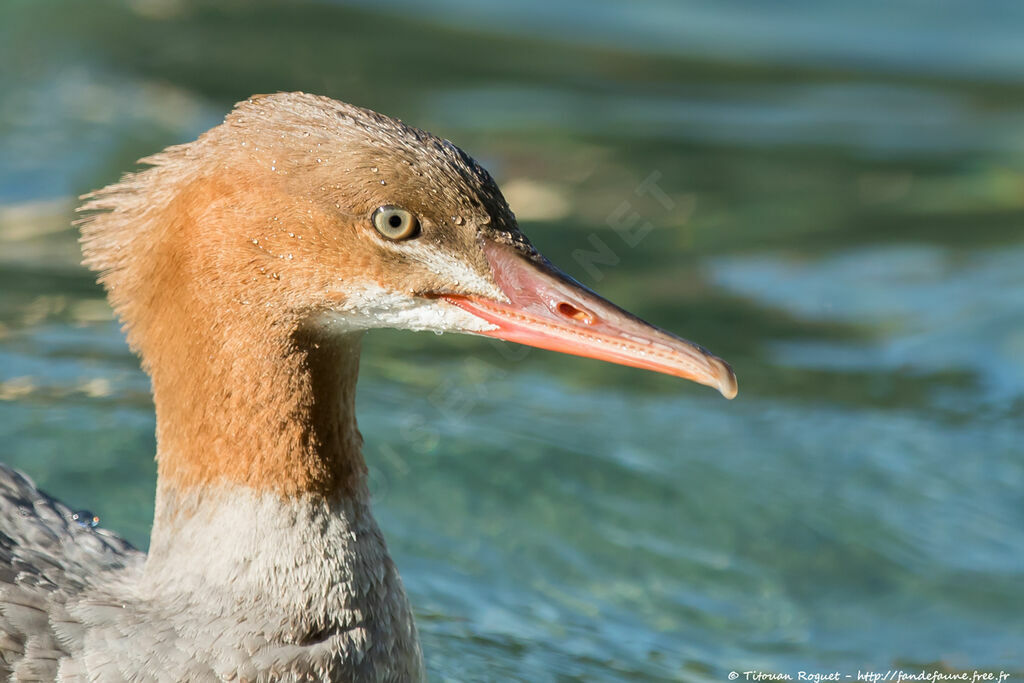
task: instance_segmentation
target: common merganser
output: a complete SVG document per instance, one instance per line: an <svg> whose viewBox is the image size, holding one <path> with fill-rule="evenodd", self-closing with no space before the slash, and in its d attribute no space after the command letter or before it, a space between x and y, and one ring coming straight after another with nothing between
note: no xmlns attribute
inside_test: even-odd
<svg viewBox="0 0 1024 683"><path fill-rule="evenodd" d="M425 675L410 603L373 515L353 405L362 332L382 327L484 335L675 375L717 388L729 399L738 391L730 366L702 348L641 321L564 275L531 247L490 175L456 146L384 115L305 93L282 93L243 100L221 124L192 141L141 160L150 167L83 198L81 226L84 263L98 273L132 348L151 377L156 414L158 481L150 550L146 556L110 532L74 522L71 511L9 468L0 473L0 671L18 680L107 681L417 681Z"/></svg>

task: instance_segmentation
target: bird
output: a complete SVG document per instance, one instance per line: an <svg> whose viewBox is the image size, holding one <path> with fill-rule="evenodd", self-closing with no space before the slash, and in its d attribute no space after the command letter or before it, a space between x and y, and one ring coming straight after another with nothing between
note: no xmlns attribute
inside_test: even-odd
<svg viewBox="0 0 1024 683"><path fill-rule="evenodd" d="M652 326L602 298L552 265L526 238L491 175L456 145L390 117L326 97L295 92L253 96L236 104L222 122L191 141L139 160L142 168L83 198L78 226L85 265L97 273L127 340L150 379L156 417L157 490L149 551L145 553L36 488L28 476L0 466L0 673L14 680L109 681L420 681L426 676L412 608L370 505L367 468L355 416L355 391L363 332L377 328L469 333L669 374L716 388L728 399L737 395L737 379L729 365L700 346Z"/></svg>

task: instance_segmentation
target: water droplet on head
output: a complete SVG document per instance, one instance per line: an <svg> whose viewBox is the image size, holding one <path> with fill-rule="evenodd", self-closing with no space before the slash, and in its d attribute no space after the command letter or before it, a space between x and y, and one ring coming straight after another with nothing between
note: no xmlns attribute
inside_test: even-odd
<svg viewBox="0 0 1024 683"><path fill-rule="evenodd" d="M254 245L258 245L259 243L258 239L256 238L254 238L251 240Z"/></svg>
<svg viewBox="0 0 1024 683"><path fill-rule="evenodd" d="M377 173L379 169L377 169L379 168L375 166L371 168L371 170L373 173Z"/></svg>
<svg viewBox="0 0 1024 683"><path fill-rule="evenodd" d="M317 163L322 163L322 159L320 158L318 158L316 159Z"/></svg>
<svg viewBox="0 0 1024 683"><path fill-rule="evenodd" d="M460 226L464 224L464 218L461 216L454 216L453 219L452 219L455 225Z"/></svg>
<svg viewBox="0 0 1024 683"><path fill-rule="evenodd" d="M386 186L386 184L387 184L385 180L381 180L380 183L382 186Z"/></svg>

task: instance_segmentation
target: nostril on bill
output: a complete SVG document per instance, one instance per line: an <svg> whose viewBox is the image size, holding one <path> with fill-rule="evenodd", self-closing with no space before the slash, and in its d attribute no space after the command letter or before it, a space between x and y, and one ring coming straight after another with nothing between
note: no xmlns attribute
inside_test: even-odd
<svg viewBox="0 0 1024 683"><path fill-rule="evenodd" d="M577 307L567 302L558 303L557 309L558 313L565 317L588 324L592 324L595 320L594 316L588 312Z"/></svg>

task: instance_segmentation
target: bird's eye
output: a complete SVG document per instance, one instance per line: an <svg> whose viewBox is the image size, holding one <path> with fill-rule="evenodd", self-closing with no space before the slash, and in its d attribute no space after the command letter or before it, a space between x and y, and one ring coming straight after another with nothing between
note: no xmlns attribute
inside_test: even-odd
<svg viewBox="0 0 1024 683"><path fill-rule="evenodd" d="M373 213L372 218L374 226L379 233L392 240L404 240L416 236L419 231L419 221L412 213L400 207L387 205L379 208Z"/></svg>

